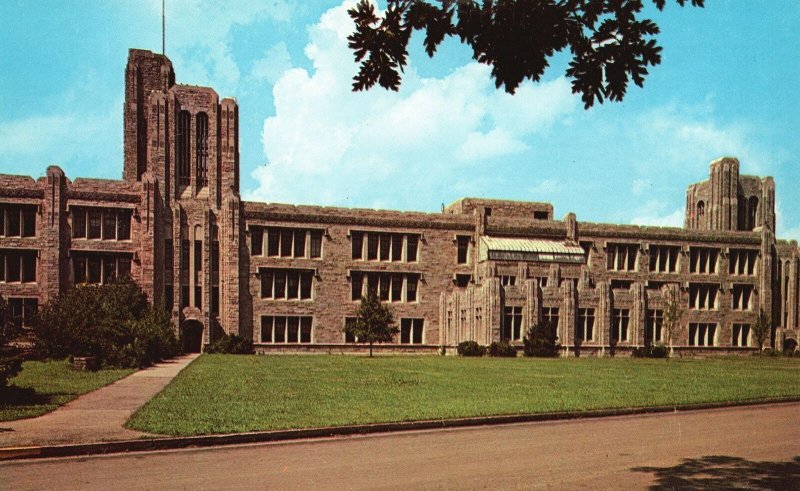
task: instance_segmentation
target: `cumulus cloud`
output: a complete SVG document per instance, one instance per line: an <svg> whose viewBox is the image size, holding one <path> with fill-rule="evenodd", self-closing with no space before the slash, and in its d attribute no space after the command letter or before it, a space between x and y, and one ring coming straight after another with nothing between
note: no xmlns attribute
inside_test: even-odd
<svg viewBox="0 0 800 491"><path fill-rule="evenodd" d="M230 43L230 32L236 26L244 26L264 21L279 23L287 23L291 20L296 7L294 3L286 0L272 0L255 2L244 0L234 0L222 2L208 2L204 0L170 0L166 5L167 27L167 52L181 78L197 85L213 86L223 95L236 93L241 77L240 69L232 53ZM152 14L161 16L162 0L149 0L149 6Z"/></svg>
<svg viewBox="0 0 800 491"><path fill-rule="evenodd" d="M456 68L441 78L421 77L412 65L407 68L400 91L396 93L377 88L359 94L351 91L352 76L358 70L345 40L353 28L345 3L322 14L318 23L309 28L309 42L304 51L313 67L310 71L298 67L285 71L276 82L273 91L275 115L264 122L262 140L268 163L252 172L258 186L246 193L246 197L258 200L365 206L388 203L393 207L422 208L420 199L428 199L428 208L438 206L438 197L452 194L454 188L469 190L490 178L495 160L527 150L525 136L544 130L578 106L567 81L561 78L539 84L524 85L513 97L495 89L486 66L471 62ZM384 188L387 198L376 200L374 189Z"/></svg>
<svg viewBox="0 0 800 491"><path fill-rule="evenodd" d="M285 71L291 68L291 58L286 43L281 41L271 47L265 52L264 57L254 62L250 72L250 76L254 82L265 82L271 85L275 83Z"/></svg>
<svg viewBox="0 0 800 491"><path fill-rule="evenodd" d="M685 211L683 207L670 211L671 209L669 204L656 199L652 199L647 201L644 205L635 210L635 216L630 222L635 225L644 225L670 227L683 227L685 215Z"/></svg>

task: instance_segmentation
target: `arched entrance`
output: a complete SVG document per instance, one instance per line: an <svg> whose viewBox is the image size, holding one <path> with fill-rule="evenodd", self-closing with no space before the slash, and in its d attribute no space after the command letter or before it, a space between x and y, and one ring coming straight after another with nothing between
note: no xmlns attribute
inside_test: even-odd
<svg viewBox="0 0 800 491"><path fill-rule="evenodd" d="M784 352L788 354L788 353L792 353L797 350L798 344L798 343L795 339L787 338L789 339L785 339L783 346Z"/></svg>
<svg viewBox="0 0 800 491"><path fill-rule="evenodd" d="M188 320L183 323L182 333L181 334L183 350L186 353L200 353L202 349L203 331L203 325L199 322L195 320Z"/></svg>

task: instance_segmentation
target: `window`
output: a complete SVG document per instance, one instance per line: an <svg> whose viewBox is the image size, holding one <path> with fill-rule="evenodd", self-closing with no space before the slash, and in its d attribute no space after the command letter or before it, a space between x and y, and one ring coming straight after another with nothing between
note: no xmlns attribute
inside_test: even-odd
<svg viewBox="0 0 800 491"><path fill-rule="evenodd" d="M699 247L690 247L690 273L701 274L717 274L717 265L720 249Z"/></svg>
<svg viewBox="0 0 800 491"><path fill-rule="evenodd" d="M559 308L553 307L542 307L542 321L551 325L557 329L559 322Z"/></svg>
<svg viewBox="0 0 800 491"><path fill-rule="evenodd" d="M367 260L377 260L378 258L379 236L376 234L367 234Z"/></svg>
<svg viewBox="0 0 800 491"><path fill-rule="evenodd" d="M398 302L402 300L403 280L403 276L398 274L392 276L391 281L391 302Z"/></svg>
<svg viewBox="0 0 800 491"><path fill-rule="evenodd" d="M418 318L401 318L400 335L400 344L423 344L423 333L424 319Z"/></svg>
<svg viewBox="0 0 800 491"><path fill-rule="evenodd" d="M36 227L37 205L22 205L0 204L0 236L15 237L34 237L36 234Z"/></svg>
<svg viewBox="0 0 800 491"><path fill-rule="evenodd" d="M716 346L716 329L717 325L714 323L689 323L689 335L688 342L689 346Z"/></svg>
<svg viewBox="0 0 800 491"><path fill-rule="evenodd" d="M166 312L171 312L174 306L174 288L172 284L166 284L164 288L164 308Z"/></svg>
<svg viewBox="0 0 800 491"><path fill-rule="evenodd" d="M379 257L381 261L388 261L390 258L390 234L380 234L379 239L379 245L380 243L379 252L380 252Z"/></svg>
<svg viewBox="0 0 800 491"><path fill-rule="evenodd" d="M632 280L628 280L612 279L610 282L610 288L613 289L630 290L631 286L632 286L633 282Z"/></svg>
<svg viewBox="0 0 800 491"><path fill-rule="evenodd" d="M651 245L649 248L649 271L654 272L669 273L673 273L677 271L677 265L680 252L680 247L676 246L663 246Z"/></svg>
<svg viewBox="0 0 800 491"><path fill-rule="evenodd" d="M131 270L131 254L87 253L72 251L72 260L73 280L76 285L85 283L94 284L106 284L111 282L116 278L130 274Z"/></svg>
<svg viewBox="0 0 800 491"><path fill-rule="evenodd" d="M196 178L198 187L206 187L208 184L208 158L209 154L208 145L208 117L206 113L201 112L196 115Z"/></svg>
<svg viewBox="0 0 800 491"><path fill-rule="evenodd" d="M178 115L177 121L176 140L176 158L178 185L187 186L190 181L190 116L189 112L185 110L181 110Z"/></svg>
<svg viewBox="0 0 800 491"><path fill-rule="evenodd" d="M36 314L38 311L38 298L8 297L7 300L11 321L20 326L25 327L32 327Z"/></svg>
<svg viewBox="0 0 800 491"><path fill-rule="evenodd" d="M648 344L662 342L663 312L663 310L647 310L646 316L645 335L645 343Z"/></svg>
<svg viewBox="0 0 800 491"><path fill-rule="evenodd" d="M117 240L130 240L131 236L131 220L132 212L129 210L117 210Z"/></svg>
<svg viewBox="0 0 800 491"><path fill-rule="evenodd" d="M352 272L351 275L351 285L352 291L351 300L360 300L362 296L363 292L363 274L359 272Z"/></svg>
<svg viewBox="0 0 800 491"><path fill-rule="evenodd" d="M87 239L97 239L101 238L102 218L102 212L98 209L91 209L88 213L88 226Z"/></svg>
<svg viewBox="0 0 800 491"><path fill-rule="evenodd" d="M612 330L611 334L612 340L624 342L628 341L628 330L630 317L629 313L629 309L613 309L612 314Z"/></svg>
<svg viewBox="0 0 800 491"><path fill-rule="evenodd" d="M690 283L689 288L689 308L695 310L718 310L718 298L719 284L712 284Z"/></svg>
<svg viewBox="0 0 800 491"><path fill-rule="evenodd" d="M504 286L515 286L516 284L516 276L510 275L501 275L500 278L501 284Z"/></svg>
<svg viewBox="0 0 800 491"><path fill-rule="evenodd" d="M7 250L0 250L0 281L4 281L8 283L15 283L19 282L26 283L35 282L37 277L37 251L29 250Z"/></svg>
<svg viewBox="0 0 800 491"><path fill-rule="evenodd" d="M286 228L282 227L269 227L266 229L267 239L267 255L271 257L300 258L321 258L323 230ZM253 234L251 239L252 243L253 255L257 255L256 248L260 251L262 246L263 238L259 239L255 239L255 234ZM309 247L305 247L308 241Z"/></svg>
<svg viewBox="0 0 800 491"><path fill-rule="evenodd" d="M199 240L194 240L194 271L198 272L203 270L203 243Z"/></svg>
<svg viewBox="0 0 800 491"><path fill-rule="evenodd" d="M81 238L111 240L131 240L131 223L132 211L125 209L112 209L77 207L72 207L70 211L72 226L72 238Z"/></svg>
<svg viewBox="0 0 800 491"><path fill-rule="evenodd" d="M755 268L759 252L756 250L743 250L731 249L729 255L729 275L744 275L751 276L755 275Z"/></svg>
<svg viewBox="0 0 800 491"><path fill-rule="evenodd" d="M180 300L181 304L181 308L185 308L189 306L189 286L187 285L182 285L181 288L181 296Z"/></svg>
<svg viewBox="0 0 800 491"><path fill-rule="evenodd" d="M636 266L639 247L637 244L619 244L609 243L607 246L607 269L613 271L636 271Z"/></svg>
<svg viewBox="0 0 800 491"><path fill-rule="evenodd" d="M22 237L34 237L36 234L36 208L33 206L22 206Z"/></svg>
<svg viewBox="0 0 800 491"><path fill-rule="evenodd" d="M752 294L754 289L753 285L734 284L731 291L732 307L733 310L752 310Z"/></svg>
<svg viewBox="0 0 800 491"><path fill-rule="evenodd" d="M746 347L750 346L750 332L751 328L749 324L733 324L732 329L732 346L741 347Z"/></svg>
<svg viewBox="0 0 800 491"><path fill-rule="evenodd" d="M406 262L417 262L419 236L415 235L407 235L407 247Z"/></svg>
<svg viewBox="0 0 800 491"><path fill-rule="evenodd" d="M545 220L549 219L549 213L546 211L534 211L533 215L534 219L539 220Z"/></svg>
<svg viewBox="0 0 800 491"><path fill-rule="evenodd" d="M180 266L182 270L188 270L189 268L190 245L190 241L184 238L181 242L181 264Z"/></svg>
<svg viewBox="0 0 800 491"><path fill-rule="evenodd" d="M311 230L310 235L310 258L320 258L322 255L322 231L318 230Z"/></svg>
<svg viewBox="0 0 800 491"><path fill-rule="evenodd" d="M403 245L404 239L403 235L397 234L392 234L391 239L391 260L394 262L402 261L403 251Z"/></svg>
<svg viewBox="0 0 800 491"><path fill-rule="evenodd" d="M508 341L518 341L522 340L522 307L511 307L507 306L504 307L502 339Z"/></svg>
<svg viewBox="0 0 800 491"><path fill-rule="evenodd" d="M267 298L297 300L297 299L304 300L311 299L312 293L312 284L314 275L312 270L290 269L282 269L260 268L259 271L261 286L261 298Z"/></svg>
<svg viewBox="0 0 800 491"><path fill-rule="evenodd" d="M87 233L86 228L86 211L82 209L74 209L74 207L71 211L72 225L72 229L73 237L78 238L85 238Z"/></svg>
<svg viewBox="0 0 800 491"><path fill-rule="evenodd" d="M358 342L358 338L348 331L348 328L356 323L357 319L356 317L345 317L345 343L354 343Z"/></svg>
<svg viewBox="0 0 800 491"><path fill-rule="evenodd" d="M261 343L271 343L308 344L312 342L312 317L308 316L261 316Z"/></svg>
<svg viewBox="0 0 800 491"><path fill-rule="evenodd" d="M467 264L468 260L468 254L471 237L467 236L457 236L456 240L457 244L457 264Z"/></svg>
<svg viewBox="0 0 800 491"><path fill-rule="evenodd" d="M264 232L263 228L257 227L253 227L251 230L251 256L259 256L263 255L263 238Z"/></svg>
<svg viewBox="0 0 800 491"><path fill-rule="evenodd" d="M306 256L305 252L306 242L306 230L294 230L294 257L302 258Z"/></svg>
<svg viewBox="0 0 800 491"><path fill-rule="evenodd" d="M454 281L457 287L466 288L469 284L472 278L472 274L456 274Z"/></svg>
<svg viewBox="0 0 800 491"><path fill-rule="evenodd" d="M594 339L595 308L580 308L578 311L578 322L576 326L576 338L585 341L593 341Z"/></svg>
<svg viewBox="0 0 800 491"><path fill-rule="evenodd" d="M407 302L417 302L417 289L419 277L418 275L407 275Z"/></svg>
<svg viewBox="0 0 800 491"><path fill-rule="evenodd" d="M220 288L217 286L212 287L211 308L211 314L219 314L220 294Z"/></svg>
<svg viewBox="0 0 800 491"><path fill-rule="evenodd" d="M220 271L220 252L219 241L213 239L211 250L211 262L212 272L217 273ZM218 282L218 276L216 281Z"/></svg>
<svg viewBox="0 0 800 491"><path fill-rule="evenodd" d="M361 232L352 232L351 235L352 259L356 260L358 259L362 259L363 253L363 244L364 234Z"/></svg>

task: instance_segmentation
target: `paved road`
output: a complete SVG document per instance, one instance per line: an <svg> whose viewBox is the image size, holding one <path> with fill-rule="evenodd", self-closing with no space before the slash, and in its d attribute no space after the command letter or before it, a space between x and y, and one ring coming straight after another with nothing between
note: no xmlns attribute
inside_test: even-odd
<svg viewBox="0 0 800 491"><path fill-rule="evenodd" d="M176 375L199 355L189 354L172 359L134 373L107 386L81 396L52 412L35 418L0 423L0 447L29 446L33 445L83 443L130 439L135 439L146 434L126 429L122 426L133 412L149 400L171 381Z"/></svg>
<svg viewBox="0 0 800 491"><path fill-rule="evenodd" d="M776 489L800 489L800 403L575 421L537 423L338 438L278 444L266 444L95 457L0 463L0 488L13 489L295 489L364 489L475 488L508 489L526 488L569 489L693 488L736 487Z"/></svg>

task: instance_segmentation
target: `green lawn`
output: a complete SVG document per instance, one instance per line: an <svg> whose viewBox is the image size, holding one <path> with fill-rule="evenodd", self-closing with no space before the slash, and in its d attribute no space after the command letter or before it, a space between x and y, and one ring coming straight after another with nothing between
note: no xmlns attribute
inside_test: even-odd
<svg viewBox="0 0 800 491"><path fill-rule="evenodd" d="M12 386L7 393L0 395L0 422L37 416L53 410L83 394L104 386L133 372L133 369L122 369L102 370L95 372L82 372L71 369L68 361L24 361L22 373L9 381Z"/></svg>
<svg viewBox="0 0 800 491"><path fill-rule="evenodd" d="M512 359L429 357L282 356L204 355L184 370L170 385L131 417L129 428L160 434L186 435L356 424L378 422L466 417L470 416L685 404L703 402L745 400L785 396L800 396L800 360L750 357L700 360L656 360L595 358L569 359Z"/></svg>

